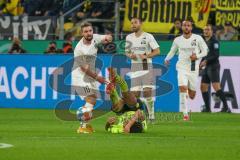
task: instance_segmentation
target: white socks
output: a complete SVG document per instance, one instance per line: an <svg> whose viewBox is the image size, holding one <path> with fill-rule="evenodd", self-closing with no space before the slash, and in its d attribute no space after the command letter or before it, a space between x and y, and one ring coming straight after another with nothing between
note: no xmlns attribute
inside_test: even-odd
<svg viewBox="0 0 240 160"><path fill-rule="evenodd" d="M188 115L187 99L187 93L185 92L180 92L180 98L179 96L180 100L180 112L183 112L184 115Z"/></svg>
<svg viewBox="0 0 240 160"><path fill-rule="evenodd" d="M146 104L149 116L148 119L154 120L155 118L154 106L154 102L152 97L148 97L150 98L141 98L142 102L143 100L145 104Z"/></svg>
<svg viewBox="0 0 240 160"><path fill-rule="evenodd" d="M88 121L92 119L92 114L93 106L95 106L89 103L87 103L82 107L80 107L77 111L77 117L80 122L80 124L84 129L86 126L87 123L88 125Z"/></svg>

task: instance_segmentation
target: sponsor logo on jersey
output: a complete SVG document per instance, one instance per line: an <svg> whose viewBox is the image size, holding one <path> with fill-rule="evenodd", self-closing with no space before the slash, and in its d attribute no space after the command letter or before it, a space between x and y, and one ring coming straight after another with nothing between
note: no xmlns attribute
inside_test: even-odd
<svg viewBox="0 0 240 160"><path fill-rule="evenodd" d="M191 43L192 46L196 46L197 44L196 39L194 39Z"/></svg>

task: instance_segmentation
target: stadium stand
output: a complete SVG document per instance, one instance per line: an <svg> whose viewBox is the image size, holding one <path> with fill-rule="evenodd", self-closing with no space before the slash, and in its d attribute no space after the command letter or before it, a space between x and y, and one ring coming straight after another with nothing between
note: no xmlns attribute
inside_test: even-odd
<svg viewBox="0 0 240 160"><path fill-rule="evenodd" d="M73 47L75 42L81 38L80 29L80 24L86 21L93 23L95 32L98 33L114 34L115 40L125 40L125 35L129 33L128 31L124 30L124 18L126 10L125 0L111 1L85 0L55 0L51 1L37 0L10 0L12 1L0 0L0 14L4 20L2 24L4 24L9 17L10 24L8 28L12 28L5 30L8 26L1 27L2 33L0 37L3 40L2 45L7 43L16 37L23 41L24 39L22 46L28 47L27 43L34 43L32 42L27 42L24 40L47 40L52 41L65 40L69 42L57 47L62 49L57 51L65 51L70 45L66 45L73 41ZM235 28L230 21L225 21L225 24L221 26L216 26L216 6L214 1L213 1L207 22L212 24L216 34L216 38L223 41L234 41L239 39L239 28ZM176 23L172 22L177 26L171 28L171 30L167 33L155 32L153 33L157 40L163 41L172 39L181 32L181 29L174 29L181 27L181 19L177 17ZM26 26L32 23L32 30L38 26L40 30L37 32L29 32L19 31L24 29L16 26ZM40 20L48 27L48 31L43 31L44 29L35 21ZM193 32L202 34L202 29L195 26ZM44 49L40 47L37 52L42 54L45 49ZM20 16L17 18L13 18L13 16ZM51 21L49 26L47 20ZM28 16L28 18L23 18L24 16ZM11 34L15 30L14 35ZM117 7L115 2L118 2ZM15 23L20 23L16 25Z"/></svg>

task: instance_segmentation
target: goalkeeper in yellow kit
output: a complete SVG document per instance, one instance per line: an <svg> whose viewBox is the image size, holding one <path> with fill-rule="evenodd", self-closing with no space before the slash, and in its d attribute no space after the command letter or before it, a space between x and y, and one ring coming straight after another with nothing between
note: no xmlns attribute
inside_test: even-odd
<svg viewBox="0 0 240 160"><path fill-rule="evenodd" d="M107 93L110 94L110 98L112 102L112 106L111 110L116 113L117 117L110 117L107 122L105 128L108 131L112 133L141 133L146 131L147 127L145 116L144 112L146 107L144 103L139 99L136 98L135 95L130 92L129 91L128 86L126 82L123 78L116 74L115 70L111 68L109 68L109 72L110 78L111 83L108 84L107 89ZM120 86L122 96L121 99L116 90L116 85Z"/></svg>

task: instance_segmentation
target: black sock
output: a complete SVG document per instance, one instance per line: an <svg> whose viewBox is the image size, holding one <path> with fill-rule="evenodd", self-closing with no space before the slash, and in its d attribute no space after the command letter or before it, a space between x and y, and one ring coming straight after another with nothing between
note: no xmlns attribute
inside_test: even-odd
<svg viewBox="0 0 240 160"><path fill-rule="evenodd" d="M223 106L224 108L228 108L228 105L223 91L221 89L217 91L216 92L216 96L218 96L221 100L223 102Z"/></svg>
<svg viewBox="0 0 240 160"><path fill-rule="evenodd" d="M210 95L208 91L206 92L202 92L202 96L205 104L206 109L209 110L210 108Z"/></svg>

